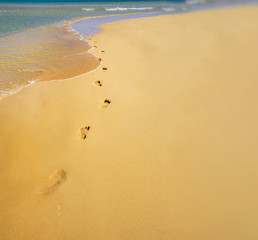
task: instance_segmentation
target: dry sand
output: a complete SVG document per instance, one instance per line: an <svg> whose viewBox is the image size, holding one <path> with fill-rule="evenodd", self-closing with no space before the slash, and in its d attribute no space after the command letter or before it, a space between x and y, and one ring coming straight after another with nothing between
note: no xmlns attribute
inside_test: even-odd
<svg viewBox="0 0 258 240"><path fill-rule="evenodd" d="M103 32L93 37L94 44L99 47L92 52L103 59L103 66L92 73L65 81L41 82L24 89L17 94L0 101L0 159L0 240L204 240L258 240L258 138L258 98L257 93L258 81L258 7L239 8L214 10L177 15L128 20L102 25Z"/></svg>

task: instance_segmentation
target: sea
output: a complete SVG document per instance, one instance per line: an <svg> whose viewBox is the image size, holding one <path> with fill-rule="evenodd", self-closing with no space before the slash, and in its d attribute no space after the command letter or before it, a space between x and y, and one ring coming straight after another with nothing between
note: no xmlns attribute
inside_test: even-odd
<svg viewBox="0 0 258 240"><path fill-rule="evenodd" d="M237 0L191 0L183 1L179 0L171 1L147 1L139 2L127 0L125 1L99 1L65 0L35 1L32 3L28 0L21 1L9 0L0 0L0 99L4 98L15 93L24 87L39 81L56 80L71 78L77 75L80 75L94 69L99 64L93 56L89 55L88 51L91 47L83 38L97 34L100 30L96 26L106 22L117 21L123 19L141 17L146 17L165 14L177 14L206 9L231 5L252 3L257 1ZM76 19L85 19L81 21L76 21Z"/></svg>

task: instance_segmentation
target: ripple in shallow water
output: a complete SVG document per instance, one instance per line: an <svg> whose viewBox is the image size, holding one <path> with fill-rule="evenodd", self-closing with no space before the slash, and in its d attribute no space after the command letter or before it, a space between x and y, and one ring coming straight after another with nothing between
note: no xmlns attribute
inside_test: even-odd
<svg viewBox="0 0 258 240"><path fill-rule="evenodd" d="M97 67L99 63L95 58L87 52L90 47L87 42L81 40L80 36L71 30L68 24L60 23L61 24L45 26L29 30L0 38L0 98L15 92L21 88L36 81L43 80L54 80L70 78L74 76L82 74L91 70Z"/></svg>

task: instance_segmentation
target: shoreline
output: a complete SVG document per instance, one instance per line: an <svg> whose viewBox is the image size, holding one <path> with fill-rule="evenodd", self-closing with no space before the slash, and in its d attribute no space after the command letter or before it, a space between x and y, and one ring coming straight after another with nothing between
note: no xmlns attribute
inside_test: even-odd
<svg viewBox="0 0 258 240"><path fill-rule="evenodd" d="M94 57L97 61L100 58L96 56L95 55L90 53L91 50L95 48L85 39L96 34L90 35L86 37L83 37L77 30L72 27L72 24L82 21L87 20L99 18L103 18L129 16L140 15L159 14L154 12L155 13L135 13L121 14L117 14L102 16L97 16L81 18L65 21L61 21L55 24L41 26L39 27L44 27L61 24L65 26L68 25L68 29L74 34L79 36L80 37L80 41L86 42L87 44L90 48L85 53L90 55ZM85 74L90 73L95 70L99 68L102 64L102 62L100 62L100 64L95 68L91 70L81 74L78 74L72 77L66 78L55 79L45 80L37 80L27 81L28 85L21 86L17 89L9 90L7 95L4 95L0 97L0 101L14 94L16 94L23 89L32 85L38 82L45 81L61 81L70 80L74 78L79 76L83 76ZM30 30L32 29L28 29L26 30Z"/></svg>
<svg viewBox="0 0 258 240"><path fill-rule="evenodd" d="M211 6L201 6L198 8L183 12L167 13L163 12L150 12L146 13L142 12L114 14L110 15L98 16L82 17L70 20L63 20L53 24L40 26L39 27L56 25L61 24L68 25L68 28L76 35L80 36L80 40L85 42L90 46L89 50L85 53L88 53L97 59L99 58L89 52L95 47L91 45L86 39L87 38L93 36L101 31L97 32L85 37L78 31L73 28L72 24L86 20L96 19L103 18L107 18L129 16L137 16L134 18L138 18L137 15L140 15L140 18L145 17L149 17L163 15L167 15L188 14L194 12L207 11L211 10L232 8L256 6L258 2L252 1L245 3L227 3L219 5ZM28 87L38 82L45 81L55 81L70 80L77 76L81 76L85 74L89 73L99 68L100 65L102 65L102 61L96 68L81 74L76 75L68 78L53 79L47 80L32 80L27 82L28 84L12 90L7 91L8 94L1 96L0 101L12 95L17 93L24 88ZM93 26L92 28L101 29L97 26L110 22L114 22L112 21L108 21ZM120 21L128 18L122 18L114 21Z"/></svg>
<svg viewBox="0 0 258 240"><path fill-rule="evenodd" d="M128 240L148 239L153 240L185 239L189 240L204 239L216 240L241 239L256 240L258 235L256 224L258 200L256 192L258 185L257 171L258 167L256 146L258 133L257 94L257 76L258 7L244 7L188 13L184 15L161 16L126 20L101 25L102 32L92 37L98 48L91 48L92 54L100 57L106 70L100 69L75 77L70 81L40 81L0 102L0 156L1 161L0 176L0 235L6 239L32 240L81 239L95 240L99 239Z"/></svg>
<svg viewBox="0 0 258 240"><path fill-rule="evenodd" d="M193 12L207 11L215 9L231 8L238 7L244 7L253 6L257 5L257 2L253 1L249 1L251 2L243 3L227 3L219 5L213 4L205 6L195 7L195 9L191 9L190 11L169 13L161 12L143 12L125 13L106 15L102 16L98 16L82 17L70 20L63 20L53 24L40 26L41 27L46 26L50 26L60 24L68 25L70 30L81 38L80 40L85 42L88 44L90 44L84 39L91 36L93 35L85 36L81 36L83 35L72 27L72 24L86 20L96 19L103 18L107 18L127 16L136 16L140 15L140 19L141 17L151 17L153 14L158 16L159 15L168 15L187 14ZM66 78L55 79L45 80L31 80L27 81L28 85L20 86L19 88L6 91L2 91L3 95L1 96L0 101L5 98L14 94L15 94L25 87L29 87L32 84L42 81L53 81L68 80L73 78L77 76L80 76L88 72L90 72L95 69L91 69L93 70L87 71L84 73L78 74L74 76ZM98 29L98 24L91 27ZM98 31L92 34L94 35L99 33ZM115 21L119 21L124 19L122 18L123 19L114 20ZM86 52L89 53L90 49ZM107 22L110 22L108 19ZM100 25L102 24L104 23L100 23ZM91 48L92 46L89 45ZM92 56L95 57L97 56Z"/></svg>

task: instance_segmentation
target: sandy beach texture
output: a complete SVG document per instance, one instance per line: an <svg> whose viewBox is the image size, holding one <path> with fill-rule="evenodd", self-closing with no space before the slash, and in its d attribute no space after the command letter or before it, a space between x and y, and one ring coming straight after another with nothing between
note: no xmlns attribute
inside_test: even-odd
<svg viewBox="0 0 258 240"><path fill-rule="evenodd" d="M0 240L197 240L258 240L258 144L258 97L257 93L258 83L258 7L240 7L238 8L212 10L176 15L127 20L101 25L103 31L88 41L98 47L91 52L102 58L103 64L94 72L65 81L39 82L0 102Z"/></svg>

